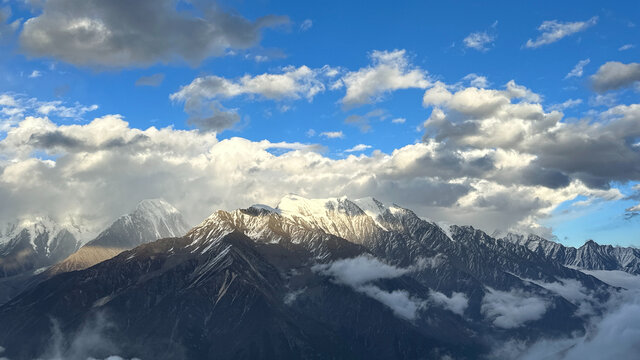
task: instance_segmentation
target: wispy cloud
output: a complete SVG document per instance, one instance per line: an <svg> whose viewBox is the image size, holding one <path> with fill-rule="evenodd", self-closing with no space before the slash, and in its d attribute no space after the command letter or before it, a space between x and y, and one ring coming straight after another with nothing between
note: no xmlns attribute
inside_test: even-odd
<svg viewBox="0 0 640 360"><path fill-rule="evenodd" d="M590 59L586 59L578 62L574 67L565 77L565 79L567 79L573 77L578 77L576 78L582 77L584 68L586 65L590 63Z"/></svg>
<svg viewBox="0 0 640 360"><path fill-rule="evenodd" d="M349 149L345 150L345 152L359 152L364 151L372 147L370 145L360 144L359 144Z"/></svg>
<svg viewBox="0 0 640 360"><path fill-rule="evenodd" d="M324 136L324 137L332 139L343 138L345 137L344 133L341 131L326 131L328 132L324 132L320 133L320 136Z"/></svg>
<svg viewBox="0 0 640 360"><path fill-rule="evenodd" d="M566 37L585 30L597 23L599 17L595 16L588 20L576 22L560 22L556 20L545 21L538 27L538 31L542 33L535 40L530 39L526 42L525 47L530 48L535 48L556 42Z"/></svg>
<svg viewBox="0 0 640 360"><path fill-rule="evenodd" d="M636 47L635 46L634 44L626 44L618 48L619 51L625 51Z"/></svg>
<svg viewBox="0 0 640 360"><path fill-rule="evenodd" d="M300 25L300 30L304 32L305 31L309 30L313 25L313 21L310 19L305 19Z"/></svg>

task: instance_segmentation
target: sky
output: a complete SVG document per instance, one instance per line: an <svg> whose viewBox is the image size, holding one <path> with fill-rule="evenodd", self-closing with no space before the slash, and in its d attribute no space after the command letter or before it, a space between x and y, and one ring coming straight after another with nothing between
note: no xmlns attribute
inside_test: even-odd
<svg viewBox="0 0 640 360"><path fill-rule="evenodd" d="M421 216L444 223L469 224L491 233L512 231L537 233L575 247L591 238L600 243L640 246L640 68L639 59L640 4L632 1L488 2L358 2L189 1L1 0L0 10L0 220L46 215L96 231L145 198L161 197L178 207L194 225L218 208L229 210L261 202L273 206L288 192L316 198L369 196L410 208Z"/></svg>

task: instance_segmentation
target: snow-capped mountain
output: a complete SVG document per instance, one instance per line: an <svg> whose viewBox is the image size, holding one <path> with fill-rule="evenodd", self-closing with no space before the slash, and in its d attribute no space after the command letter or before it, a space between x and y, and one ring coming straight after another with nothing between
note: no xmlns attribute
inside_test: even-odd
<svg viewBox="0 0 640 360"><path fill-rule="evenodd" d="M584 245L578 248L564 246L556 242L545 239L535 235L526 235L508 234L504 239L519 245L525 246L530 250L547 258L556 261L565 265L582 269L593 270L619 270L635 274L640 275L640 249L628 247L621 247L609 245L600 245L592 240L587 241Z"/></svg>
<svg viewBox="0 0 640 360"><path fill-rule="evenodd" d="M89 268L52 277L0 306L0 341L12 359L33 358L52 335L51 318L57 319L62 333L75 334L100 314L109 314L109 323L120 331L109 340L120 345L119 354L126 357L169 359L234 358L362 358L377 359L452 358L471 359L487 355L495 341L529 342L544 337L584 332L588 316L597 316L611 286L514 242L494 238L472 227L455 226L445 229L397 205L386 205L372 198L353 200L347 198L309 199L289 194L275 207L259 205L233 211L217 211L181 237L174 230L166 239L145 243L137 224L143 224L149 239L170 228L165 218L174 211L162 211L150 203L142 203L133 214L121 218L85 247L120 249L142 244ZM562 292L562 284L571 284L573 292ZM111 354L96 352L92 357L105 357Z"/></svg>
<svg viewBox="0 0 640 360"><path fill-rule="evenodd" d="M78 250L59 263L47 270L46 275L50 276L58 273L84 269L110 258L125 250L130 249L142 244L162 238L183 236L189 229L181 213L172 205L161 199L148 199L140 202L131 213L121 216L95 238L87 243Z"/></svg>
<svg viewBox="0 0 640 360"><path fill-rule="evenodd" d="M81 243L72 232L74 228L69 229L60 225L48 217L36 217L29 219L23 219L7 224L0 233L0 278L13 276L27 271L31 271L54 264L77 250Z"/></svg>

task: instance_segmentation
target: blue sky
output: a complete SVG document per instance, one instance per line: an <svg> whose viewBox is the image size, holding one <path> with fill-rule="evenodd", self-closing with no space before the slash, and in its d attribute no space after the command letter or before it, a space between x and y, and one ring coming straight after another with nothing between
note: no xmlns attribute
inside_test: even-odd
<svg viewBox="0 0 640 360"><path fill-rule="evenodd" d="M145 129L151 126L194 130L183 102L169 99L171 95L198 78L212 75L233 81L245 75L281 74L287 66L317 69L328 66L339 71L337 77L323 80L325 90L311 97L270 99L261 94L235 96L217 99L219 105L238 114L240 118L230 128L218 129L216 136L218 140L240 137L257 142L261 140L323 145L322 157L339 160L353 154L372 156L378 150L388 154L407 145L422 142L425 122L437 105L423 103L424 91L439 81L450 86L451 92L472 86L464 76L475 74L485 78L484 88L501 90L511 80L541 96L538 102L547 113L564 102L573 101L573 106L563 108L563 122L599 122L598 114L616 106L634 104L638 99L638 84L601 92L594 92L591 77L607 62L633 63L639 59L640 3L629 1L604 3L595 1L539 2L496 1L492 2L370 2L366 4L340 1L308 2L284 1L223 1L218 6L224 13L237 15L251 21L270 14L286 16L288 20L260 30L260 39L243 48L226 47L223 54L205 56L202 61L189 62L178 56L169 61L161 59L115 66L73 63L47 51L27 50L22 42L27 20L51 11L56 2L48 8L21 1L4 1L1 6L12 13L6 23L17 21L16 28L3 37L0 52L0 92L16 97L60 102L66 106L99 106L76 117L49 116L57 125L86 124L94 118L109 114L121 114L132 128ZM638 245L639 219L624 212L639 201L596 197L586 205L574 205L586 196L580 195L543 216L536 215L538 224L552 227L554 235L568 244L579 245L589 237L601 242ZM384 92L373 101L349 108L342 106L345 88L331 89L333 82L348 73L373 66L372 54L376 51L390 51L403 50L409 69L420 69L428 79L430 85ZM537 29L549 20L561 25L582 23L582 28L536 47L526 46L528 40L535 41L545 31ZM637 180L630 170L629 176L612 177L609 184L624 196L633 195ZM371 114L368 131L344 121L350 116ZM138 78L154 75L163 78L156 86L137 86ZM202 8L176 1L177 9L202 17ZM465 42L473 33L488 41L474 47ZM61 154L44 151L36 157L53 159ZM335 138L320 136L324 132L342 132L342 136ZM362 151L344 152L360 144L365 145ZM567 76L582 61L582 70Z"/></svg>

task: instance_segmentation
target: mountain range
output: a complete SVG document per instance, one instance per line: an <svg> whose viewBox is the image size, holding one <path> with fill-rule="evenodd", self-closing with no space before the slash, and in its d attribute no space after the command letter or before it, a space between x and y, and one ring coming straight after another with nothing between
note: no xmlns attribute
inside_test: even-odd
<svg viewBox="0 0 640 360"><path fill-rule="evenodd" d="M274 208L262 204L232 211L217 211L188 231L178 211L162 201L145 201L130 215L124 216L75 253L42 273L37 281L0 307L0 343L10 359L57 358L73 359L102 358L115 354L128 358L155 359L473 359L491 356L496 344L511 341L525 343L586 332L590 319L603 314L603 305L617 289L579 270L617 269L637 274L638 253L636 249L601 246L590 242L576 250L538 237L512 234L498 239L470 226L451 226L445 229L400 206L384 204L372 198L353 200L347 198L309 199L289 194Z"/></svg>

